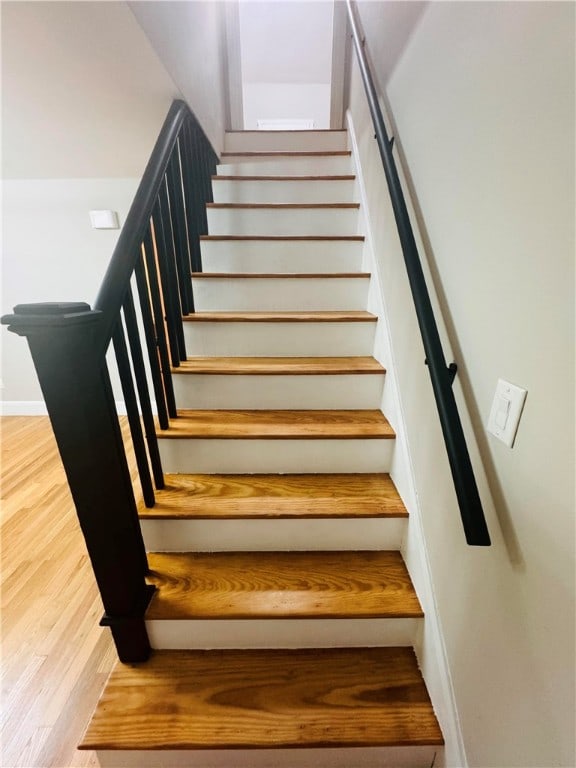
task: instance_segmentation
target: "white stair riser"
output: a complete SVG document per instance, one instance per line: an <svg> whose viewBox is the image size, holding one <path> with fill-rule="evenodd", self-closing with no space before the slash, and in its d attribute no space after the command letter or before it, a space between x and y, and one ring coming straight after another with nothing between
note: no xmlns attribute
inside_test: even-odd
<svg viewBox="0 0 576 768"><path fill-rule="evenodd" d="M276 176L342 175L353 173L353 164L350 156L336 156L284 157L272 158L266 155L261 158L231 156L233 157L224 157L222 163L217 166L217 175L232 176L240 175L249 176L259 175Z"/></svg>
<svg viewBox="0 0 576 768"><path fill-rule="evenodd" d="M235 181L222 179L212 181L214 202L219 203L342 203L355 202L355 184L353 180L278 181L262 180L264 181L242 180Z"/></svg>
<svg viewBox="0 0 576 768"><path fill-rule="evenodd" d="M297 375L268 375L178 374L173 376L174 391L178 408L197 409L236 409L240 410L263 409L378 409L381 405L384 380L384 374Z"/></svg>
<svg viewBox="0 0 576 768"><path fill-rule="evenodd" d="M224 439L217 438L165 439L159 438L159 446L163 469L168 473L246 474L255 473L369 473L390 471L394 440L386 439Z"/></svg>
<svg viewBox="0 0 576 768"><path fill-rule="evenodd" d="M224 140L224 152L277 151L343 151L348 149L347 143L348 139L347 133L344 129L340 131L297 130L293 131L256 131L226 132Z"/></svg>
<svg viewBox="0 0 576 768"><path fill-rule="evenodd" d="M99 765L103 768L429 768L440 751L439 747L422 746L414 747L399 747L342 748L227 750L100 750L96 752Z"/></svg>
<svg viewBox="0 0 576 768"><path fill-rule="evenodd" d="M207 208L207 214L209 235L312 236L349 236L357 234L358 226L358 209L324 208L287 209L275 208Z"/></svg>
<svg viewBox="0 0 576 768"><path fill-rule="evenodd" d="M249 240L247 241L201 241L201 253L203 269L207 272L287 273L356 272L361 270L364 243L357 241L269 241Z"/></svg>
<svg viewBox="0 0 576 768"><path fill-rule="evenodd" d="M357 647L382 646L410 646L414 644L421 619L398 618L382 619L320 619L217 620L150 620L146 621L152 647L157 649L272 648Z"/></svg>
<svg viewBox="0 0 576 768"><path fill-rule="evenodd" d="M280 322L184 322L184 330L187 353L190 356L325 356L372 355L375 329L375 322L304 322L300 323Z"/></svg>
<svg viewBox="0 0 576 768"><path fill-rule="evenodd" d="M165 552L200 551L206 552L223 551L284 551L400 550L407 518L355 518L333 519L306 518L302 519L170 520L140 520L146 551Z"/></svg>
<svg viewBox="0 0 576 768"><path fill-rule="evenodd" d="M195 307L197 311L312 311L345 310L365 310L367 305L369 277L341 278L236 278L230 277L218 278L208 277L192 279Z"/></svg>

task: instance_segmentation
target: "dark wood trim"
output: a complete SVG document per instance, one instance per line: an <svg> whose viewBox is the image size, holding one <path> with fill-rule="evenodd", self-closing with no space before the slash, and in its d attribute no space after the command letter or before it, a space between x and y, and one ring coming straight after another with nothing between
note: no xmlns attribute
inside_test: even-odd
<svg viewBox="0 0 576 768"><path fill-rule="evenodd" d="M200 241L268 241L272 242L287 241L296 241L300 242L309 241L321 241L326 242L330 241L349 242L365 242L365 237L361 235L347 236L281 236L229 235L205 235L200 237Z"/></svg>
<svg viewBox="0 0 576 768"><path fill-rule="evenodd" d="M351 273L234 273L218 272L212 273L201 272L192 274L193 279L244 279L248 280L257 279L284 279L359 279L366 279L371 277L370 273L357 272Z"/></svg>
<svg viewBox="0 0 576 768"><path fill-rule="evenodd" d="M273 151L251 152L225 152L221 153L221 158L232 157L268 157L272 158L279 157L303 157L307 158L318 157L351 157L351 151L343 150L345 151Z"/></svg>
<svg viewBox="0 0 576 768"><path fill-rule="evenodd" d="M237 181L241 182L246 181L283 181L326 181L330 182L335 181L355 181L356 175L331 175L301 176L256 176L258 175L244 176L214 175L211 182L220 181Z"/></svg>
<svg viewBox="0 0 576 768"><path fill-rule="evenodd" d="M199 312L183 318L184 322L293 322L297 323L306 322L377 322L377 316L364 311L320 311L314 312Z"/></svg>
<svg viewBox="0 0 576 768"><path fill-rule="evenodd" d="M248 210L252 209L263 210L312 210L335 209L347 209L358 210L360 207L359 203L267 203L263 204L257 203L207 203L207 209L231 210Z"/></svg>

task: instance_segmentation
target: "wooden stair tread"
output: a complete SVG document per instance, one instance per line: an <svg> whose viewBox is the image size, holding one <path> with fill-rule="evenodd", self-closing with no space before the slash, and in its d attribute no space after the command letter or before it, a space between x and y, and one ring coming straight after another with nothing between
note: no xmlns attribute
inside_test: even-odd
<svg viewBox="0 0 576 768"><path fill-rule="evenodd" d="M359 209L359 203L207 203L205 208L226 210L233 209L244 210L251 209L274 210L292 210L317 209L321 210L326 209Z"/></svg>
<svg viewBox="0 0 576 768"><path fill-rule="evenodd" d="M253 552L153 552L148 555L150 571L146 579L157 587L145 616L148 620L251 619L421 618L423 613L402 557L399 551L276 551Z"/></svg>
<svg viewBox="0 0 576 768"><path fill-rule="evenodd" d="M116 664L80 748L85 749L179 749L389 746L443 745L443 739L412 648L347 648L340 649L171 651L155 652L147 663L139 665Z"/></svg>
<svg viewBox="0 0 576 768"><path fill-rule="evenodd" d="M407 517L408 513L388 474L365 474L233 475L165 474L165 488L156 492L156 505L148 509L141 500L138 510L141 519L248 519L375 517L389 518Z"/></svg>
<svg viewBox="0 0 576 768"><path fill-rule="evenodd" d="M267 135L275 136L279 134L308 134L347 133L347 129L319 128L288 128L283 130L273 129L264 130L260 129L236 129L224 132L227 135L242 134L254 134L258 136Z"/></svg>
<svg viewBox="0 0 576 768"><path fill-rule="evenodd" d="M383 374L386 370L372 357L357 357L190 357L181 363L179 367L172 370L173 374L270 375L306 375L359 374Z"/></svg>
<svg viewBox="0 0 576 768"><path fill-rule="evenodd" d="M265 158L290 157L301 157L310 158L312 157L351 156L351 151L347 150L321 151L316 151L312 150L308 151L267 150L265 151L241 151L221 152L221 158L232 157L244 157L251 158L258 157Z"/></svg>
<svg viewBox="0 0 576 768"><path fill-rule="evenodd" d="M333 181L353 181L356 177L352 174L337 174L333 175L321 175L299 176L267 175L248 175L244 176L212 175L212 181L266 181Z"/></svg>
<svg viewBox="0 0 576 768"><path fill-rule="evenodd" d="M249 280L258 279L329 279L366 279L370 278L370 273L364 272L355 272L315 273L291 273L287 272L279 273L211 272L192 272L191 276L195 279L245 279Z"/></svg>
<svg viewBox="0 0 576 768"><path fill-rule="evenodd" d="M226 311L220 312L197 312L183 317L183 322L292 322L296 323L301 322L377 322L377 317L369 312L349 310L351 311L291 311L271 312L267 311L253 312Z"/></svg>
<svg viewBox="0 0 576 768"><path fill-rule="evenodd" d="M281 236L263 235L200 235L200 241L269 241L273 242L286 241L314 241L355 242L364 242L365 238L363 235L333 236L325 235L307 235L295 236L285 235Z"/></svg>
<svg viewBox="0 0 576 768"><path fill-rule="evenodd" d="M178 418L169 420L169 430L159 430L157 436L170 439L205 438L242 439L350 439L367 438L394 439L395 432L380 410L189 410L183 409L178 411Z"/></svg>

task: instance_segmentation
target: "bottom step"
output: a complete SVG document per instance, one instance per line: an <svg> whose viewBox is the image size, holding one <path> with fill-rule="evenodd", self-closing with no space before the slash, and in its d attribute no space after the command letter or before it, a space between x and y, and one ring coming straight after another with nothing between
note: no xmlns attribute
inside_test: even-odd
<svg viewBox="0 0 576 768"><path fill-rule="evenodd" d="M358 750L380 755L374 765L387 765L379 748L440 747L444 741L412 648L344 648L336 649L190 651L158 651L143 665L116 664L80 748L98 750L103 765L191 765L216 765L208 760L193 761L194 750L279 750L301 748ZM326 765L371 765L365 761L354 763L349 756L347 763L326 761ZM400 759L402 751L395 750L398 765L430 765L425 762L404 763ZM274 757L269 765L300 765L300 761L284 762ZM250 765L260 765L255 752ZM315 766L324 764L321 758L310 763ZM235 762L221 763L231 768Z"/></svg>

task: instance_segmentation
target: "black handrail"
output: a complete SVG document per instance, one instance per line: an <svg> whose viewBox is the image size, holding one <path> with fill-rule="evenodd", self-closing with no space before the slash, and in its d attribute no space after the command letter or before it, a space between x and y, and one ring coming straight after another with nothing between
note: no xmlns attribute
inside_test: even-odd
<svg viewBox="0 0 576 768"><path fill-rule="evenodd" d="M414 303L443 433L467 543L471 545L489 546L491 542L452 386L456 368L454 364L447 366L430 298L392 150L392 143L388 137L373 78L370 71L359 28L351 0L346 0L354 44L380 151Z"/></svg>
<svg viewBox="0 0 576 768"><path fill-rule="evenodd" d="M210 201L210 175L215 172L217 157L201 127L184 102L176 100L170 108L119 237L93 309L85 303L16 305L13 314L0 318L13 332L26 336L82 528L105 611L102 624L110 626L120 659L129 662L143 661L151 651L143 616L153 588L146 584L147 560L129 469L106 361L107 348L113 342L145 505L154 506L154 487L163 488L164 482L144 358L146 350L161 430L177 415L171 372L186 356L182 316L194 311L191 281L192 261L195 271L200 270L199 237L206 232L205 203ZM144 337L142 343L131 284L134 275Z"/></svg>

